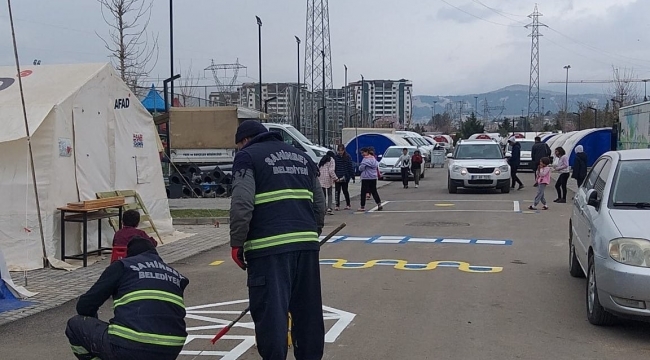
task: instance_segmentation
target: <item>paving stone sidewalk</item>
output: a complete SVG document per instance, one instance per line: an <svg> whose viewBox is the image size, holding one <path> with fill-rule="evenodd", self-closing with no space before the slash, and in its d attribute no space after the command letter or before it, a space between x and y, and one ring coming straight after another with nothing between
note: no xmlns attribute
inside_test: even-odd
<svg viewBox="0 0 650 360"><path fill-rule="evenodd" d="M87 267L71 271L51 269L40 269L27 272L27 289L38 294L26 301L32 302L33 305L19 309L0 313L0 326L5 324L61 305L80 296L92 286L110 262L110 253L105 258ZM157 250L164 261L171 264L175 262L198 254L229 242L229 230L228 226L221 225L218 229L213 226L177 226L176 230L188 233L195 233L196 235L167 244L160 245ZM22 273L12 272L11 275L14 282L18 285L26 285Z"/></svg>

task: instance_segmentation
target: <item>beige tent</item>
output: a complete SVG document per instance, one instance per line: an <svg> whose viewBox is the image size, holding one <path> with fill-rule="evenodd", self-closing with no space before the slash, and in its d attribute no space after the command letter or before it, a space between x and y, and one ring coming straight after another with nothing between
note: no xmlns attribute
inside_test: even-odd
<svg viewBox="0 0 650 360"><path fill-rule="evenodd" d="M15 67L0 67L0 205L0 245L10 270L42 268L44 255L55 264L60 257L60 214L56 209L71 202L96 198L96 192L116 190L136 190L143 199L156 226L163 236L173 231L159 157L160 141L151 116L109 64L80 64L72 65L32 66L21 69L28 120L32 138L32 144L45 243L45 255L41 240L20 94ZM67 223L66 228L66 254L79 254L81 247L80 225ZM89 249L96 249L96 221L89 223ZM104 245L109 245L113 234L108 223L104 223L102 232Z"/></svg>

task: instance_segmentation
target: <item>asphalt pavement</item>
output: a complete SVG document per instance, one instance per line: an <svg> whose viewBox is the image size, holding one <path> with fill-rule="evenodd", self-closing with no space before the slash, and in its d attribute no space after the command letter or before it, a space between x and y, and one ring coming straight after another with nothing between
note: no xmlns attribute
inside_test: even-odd
<svg viewBox="0 0 650 360"><path fill-rule="evenodd" d="M536 191L531 174L521 174L527 188L506 194L494 191L461 191L454 195L446 193L446 169L429 169L419 188L403 189L398 181L380 189L384 210L364 213L338 212L326 218L325 234L343 222L348 225L320 251L324 309L327 332L326 359L611 359L650 359L650 324L623 320L613 327L595 327L586 321L585 298L585 280L572 278L568 272L568 221L572 205L550 203L550 210L526 211ZM231 262L228 247L220 247L174 264L191 281L186 293L190 339L180 360L224 359L258 359L254 344L251 320L248 316L222 340L214 346L207 341L246 306L245 274ZM0 359L73 359L64 334L65 320L74 314L74 302L0 327ZM99 316L104 319L110 319L110 303ZM547 200L555 199L553 187L547 190Z"/></svg>

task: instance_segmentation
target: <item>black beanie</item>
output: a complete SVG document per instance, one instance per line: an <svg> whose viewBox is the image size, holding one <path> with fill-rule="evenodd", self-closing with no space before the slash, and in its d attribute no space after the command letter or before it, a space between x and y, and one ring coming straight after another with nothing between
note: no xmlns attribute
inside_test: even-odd
<svg viewBox="0 0 650 360"><path fill-rule="evenodd" d="M235 137L235 144L239 143L246 138L251 138L255 136L268 131L266 127L257 121L251 120L245 120L238 126Z"/></svg>
<svg viewBox="0 0 650 360"><path fill-rule="evenodd" d="M151 250L155 250L155 248L151 241L142 237L138 236L134 236L128 243L127 248L127 257L132 257Z"/></svg>

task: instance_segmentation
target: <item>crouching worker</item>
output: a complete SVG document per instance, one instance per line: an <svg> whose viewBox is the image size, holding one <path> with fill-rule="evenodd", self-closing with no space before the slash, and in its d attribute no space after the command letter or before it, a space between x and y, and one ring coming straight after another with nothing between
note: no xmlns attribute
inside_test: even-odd
<svg viewBox="0 0 650 360"><path fill-rule="evenodd" d="M149 240L141 237L134 237L128 244L126 257L109 265L91 289L79 298L76 308L78 315L69 320L65 333L69 340L74 354L78 359L85 360L97 359L106 360L118 359L167 360L176 359L183 347L186 339L185 311L183 293L189 281L174 269L164 263ZM98 319L98 309L112 295L114 316L108 324Z"/></svg>

